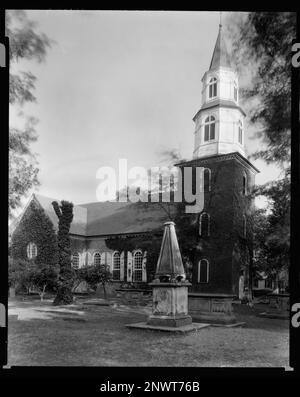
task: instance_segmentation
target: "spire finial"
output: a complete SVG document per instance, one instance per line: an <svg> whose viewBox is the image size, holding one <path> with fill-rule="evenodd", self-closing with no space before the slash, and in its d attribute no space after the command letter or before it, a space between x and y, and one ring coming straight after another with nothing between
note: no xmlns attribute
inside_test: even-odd
<svg viewBox="0 0 300 397"><path fill-rule="evenodd" d="M222 26L222 12L220 12L220 17L219 28L223 27Z"/></svg>

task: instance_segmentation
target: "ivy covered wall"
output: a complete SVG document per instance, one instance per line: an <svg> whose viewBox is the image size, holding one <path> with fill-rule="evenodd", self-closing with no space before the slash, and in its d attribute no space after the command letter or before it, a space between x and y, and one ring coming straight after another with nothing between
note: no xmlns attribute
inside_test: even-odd
<svg viewBox="0 0 300 397"><path fill-rule="evenodd" d="M58 251L56 235L52 222L50 220L38 203L31 201L24 213L20 222L13 233L11 243L11 254L13 258L19 259L28 260L27 253L27 247L29 243L34 243L37 247L37 257L34 259L37 264L48 265L57 265L58 257Z"/></svg>

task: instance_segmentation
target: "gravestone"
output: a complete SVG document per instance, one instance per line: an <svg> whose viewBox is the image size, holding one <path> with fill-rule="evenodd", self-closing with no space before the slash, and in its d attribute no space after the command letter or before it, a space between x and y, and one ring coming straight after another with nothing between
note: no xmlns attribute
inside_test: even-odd
<svg viewBox="0 0 300 397"><path fill-rule="evenodd" d="M135 328L174 332L186 332L191 331L209 326L208 324L200 324L192 323L192 319L188 312L188 288L191 284L187 281L183 265L176 234L174 222L165 222L164 233L154 281L148 285L153 287L152 300L152 313L145 323L141 323L126 325L130 328Z"/></svg>

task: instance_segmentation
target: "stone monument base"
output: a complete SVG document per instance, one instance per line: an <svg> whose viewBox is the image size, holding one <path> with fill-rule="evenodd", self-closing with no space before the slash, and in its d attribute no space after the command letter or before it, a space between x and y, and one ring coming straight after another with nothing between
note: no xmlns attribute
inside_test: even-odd
<svg viewBox="0 0 300 397"><path fill-rule="evenodd" d="M148 317L147 324L150 325L157 326L176 327L180 327L192 324L192 318L188 315L178 315L173 317L165 315L151 315Z"/></svg>
<svg viewBox="0 0 300 397"><path fill-rule="evenodd" d="M270 304L268 310L265 312L258 314L258 316L265 317L273 319L278 319L289 320L290 315L289 314L289 298L290 298L289 294L276 294L272 293L267 295L268 296L270 300Z"/></svg>
<svg viewBox="0 0 300 397"><path fill-rule="evenodd" d="M154 331L170 332L177 333L185 333L198 330L209 327L210 325L211 324L196 323L192 323L185 325L174 327L175 326L151 325L147 324L149 323L143 322L139 322L141 323L127 324L126 326L127 328L134 329L140 329Z"/></svg>
<svg viewBox="0 0 300 397"><path fill-rule="evenodd" d="M244 325L244 323L238 323L233 311L232 302L234 297L233 295L223 294L197 293L188 293L188 305L189 313L192 317L192 320L196 322L202 322L212 324L210 325L239 326Z"/></svg>

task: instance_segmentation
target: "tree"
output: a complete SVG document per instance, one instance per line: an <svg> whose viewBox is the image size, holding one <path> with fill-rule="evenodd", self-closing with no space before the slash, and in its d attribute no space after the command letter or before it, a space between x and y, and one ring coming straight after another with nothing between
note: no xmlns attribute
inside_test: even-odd
<svg viewBox="0 0 300 397"><path fill-rule="evenodd" d="M38 172L36 156L31 150L30 145L37 140L37 134L35 129L37 121L36 118L26 116L20 111L18 114L20 120L23 115L25 120L22 128L11 127L9 131L9 215L12 216L12 211L19 207L21 203L21 198L34 186L39 184L37 176ZM11 10L6 12L6 34L9 38L10 42L10 47L9 49L11 68L17 64L20 59L24 60L41 62L44 61L48 50L53 42L44 33L37 33L36 28L36 23L28 19L24 10ZM10 72L10 85L9 100L10 104L17 108L21 108L26 102L35 102L36 99L33 93L35 88L36 78L32 73L21 71Z"/></svg>
<svg viewBox="0 0 300 397"><path fill-rule="evenodd" d="M55 289L57 285L58 270L57 267L46 265L40 266L35 263L31 267L31 272L30 279L34 290L38 292L42 301L47 288Z"/></svg>
<svg viewBox="0 0 300 397"><path fill-rule="evenodd" d="M31 269L31 265L29 261L20 259L15 259L9 256L8 267L8 284L10 288L20 289L24 288L29 295L30 288L32 285L31 275L32 273Z"/></svg>
<svg viewBox="0 0 300 397"><path fill-rule="evenodd" d="M257 270L262 271L275 280L277 289L278 283L279 275L283 270L287 271L289 264L290 238L290 198L289 191L286 185L290 183L285 179L275 183L270 183L257 189L259 193L268 197L270 201L270 208L268 213L262 210L257 210L255 216L255 224L254 228L255 232L255 265Z"/></svg>
<svg viewBox="0 0 300 397"><path fill-rule="evenodd" d="M96 289L98 284L100 283L102 285L105 299L107 298L106 289L105 287L107 283L111 280L112 276L111 272L110 274L109 266L105 265L98 264L91 266L87 267L87 271L84 274L85 278L83 279L92 287L90 288Z"/></svg>
<svg viewBox="0 0 300 397"><path fill-rule="evenodd" d="M41 299L42 301L47 288L51 288L52 289L56 287L57 275L57 267L47 264L41 265L34 260L26 260L9 258L9 265L8 269L9 279L9 286L13 288L25 288L28 294L32 288L39 293Z"/></svg>
<svg viewBox="0 0 300 397"><path fill-rule="evenodd" d="M289 221L290 195L290 153L291 131L291 50L292 42L296 35L296 13L290 12L251 12L240 18L237 24L233 24L234 28L232 32L234 38L233 53L241 68L245 70L254 70L250 84L241 91L244 99L251 103L250 122L258 128L256 135L263 143L262 148L254 153L252 157L256 159L261 158L268 164L273 163L279 166L283 172L283 177L276 181L260 186L256 191L257 196L262 195L268 198L270 202L270 214L265 216L262 223L255 222L256 249L259 253L255 261L260 260L264 270L278 274L282 268L287 268L289 261L289 247L290 225ZM262 214L255 214L261 221Z"/></svg>
<svg viewBox="0 0 300 397"><path fill-rule="evenodd" d="M69 231L73 218L73 203L66 201L61 201L60 206L55 200L52 204L55 212L59 220L58 223L58 244L59 266L58 291L53 303L55 305L60 305L71 304L73 301L72 286L73 288L73 279L74 277L71 265L71 255Z"/></svg>
<svg viewBox="0 0 300 397"><path fill-rule="evenodd" d="M255 137L262 139L265 147L255 153L253 158L262 158L268 163L275 163L285 168L289 166L290 157L291 89L291 49L292 41L296 36L296 12L250 12L238 20L232 33L234 41L233 46L233 54L236 58L236 64L239 64L241 69L249 70L249 64L254 71L250 82L241 92L244 99L253 104L250 114L250 122L259 128Z"/></svg>

